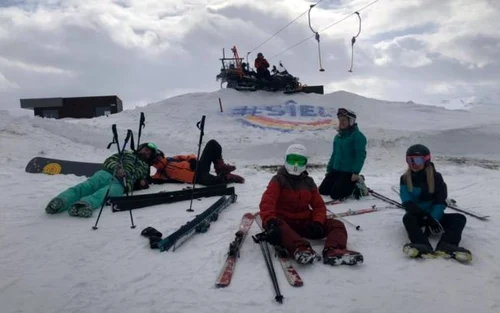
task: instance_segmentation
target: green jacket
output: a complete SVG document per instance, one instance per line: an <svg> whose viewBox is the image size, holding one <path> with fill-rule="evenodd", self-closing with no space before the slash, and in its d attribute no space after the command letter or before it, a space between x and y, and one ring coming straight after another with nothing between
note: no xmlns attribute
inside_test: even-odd
<svg viewBox="0 0 500 313"><path fill-rule="evenodd" d="M122 162L122 166L125 171L126 187L128 191L132 191L134 186L135 182L139 180L145 179L150 175L149 165L141 160L134 152L130 151L125 151L123 157ZM105 160L103 165L105 170L113 174L115 173L115 168L119 165L120 157L118 153L116 153Z"/></svg>
<svg viewBox="0 0 500 313"><path fill-rule="evenodd" d="M357 174L361 172L366 156L366 150L367 140L363 133L358 128L357 124L355 124L347 130L339 130L338 134L334 137L333 144L333 151L327 166L327 174L334 170L337 171L349 172Z"/></svg>

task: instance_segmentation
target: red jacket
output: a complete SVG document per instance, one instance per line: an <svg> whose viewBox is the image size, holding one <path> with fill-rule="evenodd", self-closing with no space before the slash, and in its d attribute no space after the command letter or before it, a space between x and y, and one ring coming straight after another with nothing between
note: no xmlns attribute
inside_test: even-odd
<svg viewBox="0 0 500 313"><path fill-rule="evenodd" d="M326 207L324 202L313 179L305 172L299 176L294 176L289 174L283 166L273 177L269 183L266 190L263 195L260 204L260 213L263 225L266 225L267 221L272 218L278 218L286 220L310 220L319 222L324 224L326 220Z"/></svg>
<svg viewBox="0 0 500 313"><path fill-rule="evenodd" d="M156 168L157 172L152 176L152 179L157 180L173 180L182 182L187 183L192 183L194 178L194 171L191 166L191 160L196 160L196 155L192 154L186 155L177 155L169 158L163 157L153 164L152 166Z"/></svg>
<svg viewBox="0 0 500 313"><path fill-rule="evenodd" d="M256 69L263 68L267 69L270 66L268 62L265 58L256 58L254 64L254 66Z"/></svg>

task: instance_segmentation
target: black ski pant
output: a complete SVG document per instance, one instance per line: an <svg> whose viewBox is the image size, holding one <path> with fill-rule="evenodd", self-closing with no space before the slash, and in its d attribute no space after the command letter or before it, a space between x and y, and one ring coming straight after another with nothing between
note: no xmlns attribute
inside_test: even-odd
<svg viewBox="0 0 500 313"><path fill-rule="evenodd" d="M196 167L196 162L198 167L196 175L196 182L203 185L209 186L214 185L221 184L225 183L225 178L210 174L210 171L212 163L215 165L217 160L222 160L222 146L215 140L213 139L208 141L204 148L199 160L191 164L191 167L194 171Z"/></svg>
<svg viewBox="0 0 500 313"><path fill-rule="evenodd" d="M351 196L356 186L356 181L350 181L353 173L349 172L336 171L334 170L326 175L319 187L319 193L322 195L326 195L330 196L333 200L340 200Z"/></svg>
<svg viewBox="0 0 500 313"><path fill-rule="evenodd" d="M466 224L466 219L465 215L458 213L450 213L448 214L444 214L440 222L443 228L444 232L440 238L440 242L443 242L458 246L461 240L462 232ZM412 243L430 245L428 238L421 228L427 225L425 224L424 215L418 215L407 213L403 217L403 223L409 238Z"/></svg>

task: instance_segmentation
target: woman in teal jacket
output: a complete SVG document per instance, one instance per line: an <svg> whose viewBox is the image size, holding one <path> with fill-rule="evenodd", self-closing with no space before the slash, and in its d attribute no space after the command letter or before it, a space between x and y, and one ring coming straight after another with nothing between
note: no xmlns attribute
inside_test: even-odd
<svg viewBox="0 0 500 313"><path fill-rule="evenodd" d="M56 214L67 210L69 215L90 218L94 210L100 208L104 200L106 193L109 187L109 197L123 196L126 190L131 191L135 189L144 189L148 187L147 180L149 173L149 166L147 162L154 151L155 146L151 143L151 147L143 147L138 152L125 151L120 164L120 156L118 153L109 157L104 161L103 168L85 181L64 191L51 200L45 209L47 214Z"/></svg>
<svg viewBox="0 0 500 313"><path fill-rule="evenodd" d="M339 127L338 134L334 137L333 146L333 151L327 166L327 172L324 179L319 188L320 195L328 195L335 200L341 200L353 195L358 199L361 195L366 195L366 187L363 182L362 176L359 175L363 167L366 156L366 150L367 140L363 133L360 131L356 122L356 117L355 113L344 108L339 108L337 114L339 121Z"/></svg>
<svg viewBox="0 0 500 313"><path fill-rule="evenodd" d="M466 216L459 213L449 213L445 214L447 194L447 186L441 174L436 171L431 159L430 150L422 144L410 146L406 153L406 159L408 166L407 172L400 177L400 198L406 213L403 218L403 223L408 235L410 243L404 245L403 252L409 256L426 258L438 256L455 259L461 262L467 262L471 260L472 256L468 250L459 246L463 230L466 224ZM427 235L437 235L442 234L434 252ZM427 229L426 234L422 230L422 226Z"/></svg>

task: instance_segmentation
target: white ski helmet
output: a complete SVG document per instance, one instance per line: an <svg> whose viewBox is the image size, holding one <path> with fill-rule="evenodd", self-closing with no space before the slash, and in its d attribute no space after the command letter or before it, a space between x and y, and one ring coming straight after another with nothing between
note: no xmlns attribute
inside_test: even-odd
<svg viewBox="0 0 500 313"><path fill-rule="evenodd" d="M305 146L298 144L292 144L287 148L285 156L285 168L289 174L298 176L306 170L308 159L307 150Z"/></svg>

